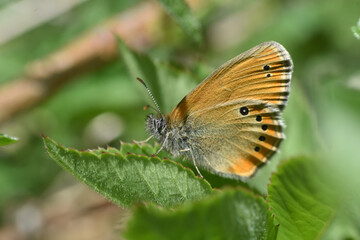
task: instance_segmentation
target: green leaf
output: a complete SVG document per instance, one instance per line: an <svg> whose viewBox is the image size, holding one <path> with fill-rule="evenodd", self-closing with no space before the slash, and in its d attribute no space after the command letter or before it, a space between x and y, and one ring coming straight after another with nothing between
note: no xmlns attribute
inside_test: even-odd
<svg viewBox="0 0 360 240"><path fill-rule="evenodd" d="M271 183L268 188L268 201L275 216L275 222L280 224L278 239L294 239L292 240L302 239L306 240L317 239L321 236L328 226L333 218L338 201L335 193L332 189L334 187L331 180L321 171L317 162L304 158L298 158L286 162L280 166L277 173L272 176Z"/></svg>
<svg viewBox="0 0 360 240"><path fill-rule="evenodd" d="M130 74L134 79L140 78L146 82L149 86L154 97L158 103L160 107L163 107L163 103L160 84L159 82L159 78L157 69L152 59L145 55L140 56L136 53L132 51L118 38L119 50L120 48L120 54Z"/></svg>
<svg viewBox="0 0 360 240"><path fill-rule="evenodd" d="M16 137L12 137L5 134L0 134L0 146L3 146L11 144L18 142L18 139Z"/></svg>
<svg viewBox="0 0 360 240"><path fill-rule="evenodd" d="M166 10L177 22L194 41L198 43L202 42L201 27L199 21L195 18L191 12L190 8L184 0L159 0L159 2L163 5Z"/></svg>
<svg viewBox="0 0 360 240"><path fill-rule="evenodd" d="M247 239L276 239L277 227L273 223L273 219L266 203L263 198L257 197L252 193L242 189L229 189L215 194L211 197L198 202L185 205L178 209L174 210L164 210L152 205L148 206L139 206L130 220L124 234L127 239Z"/></svg>
<svg viewBox="0 0 360 240"><path fill-rule="evenodd" d="M76 150L63 147L46 136L43 139L49 155L63 167L80 180L108 199L117 204L124 207L128 207L137 202L143 201L152 202L161 206L171 207L189 201L203 198L212 192L212 188L206 181L195 176L193 172L170 160L162 160L157 157L149 157L137 154L142 153L148 153L149 147L140 147L136 145L123 144L122 148L127 148L126 151L138 153L124 155L121 150L117 150L113 148L93 150L80 152ZM153 153L156 150L151 149Z"/></svg>
<svg viewBox="0 0 360 240"><path fill-rule="evenodd" d="M359 19L356 26L354 26L351 28L355 37L358 39L360 39L360 19Z"/></svg>

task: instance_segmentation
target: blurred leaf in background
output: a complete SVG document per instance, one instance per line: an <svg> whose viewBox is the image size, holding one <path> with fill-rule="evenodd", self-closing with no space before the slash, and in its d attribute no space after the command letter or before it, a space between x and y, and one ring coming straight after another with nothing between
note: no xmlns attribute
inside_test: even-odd
<svg viewBox="0 0 360 240"><path fill-rule="evenodd" d="M12 137L5 134L0 134L0 146L3 146L15 143L19 140L15 137Z"/></svg>
<svg viewBox="0 0 360 240"><path fill-rule="evenodd" d="M359 19L356 26L354 26L351 28L353 32L355 37L358 39L360 39L360 19Z"/></svg>
<svg viewBox="0 0 360 240"><path fill-rule="evenodd" d="M199 44L203 41L201 31L201 27L199 22L198 21L191 12L187 4L184 0L179 0L175 1L171 0L159 0L159 1L169 13L178 23L185 31L189 36L192 39Z"/></svg>

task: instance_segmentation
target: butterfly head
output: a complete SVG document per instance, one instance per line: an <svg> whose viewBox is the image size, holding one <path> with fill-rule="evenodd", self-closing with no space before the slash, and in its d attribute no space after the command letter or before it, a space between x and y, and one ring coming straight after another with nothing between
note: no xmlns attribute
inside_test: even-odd
<svg viewBox="0 0 360 240"><path fill-rule="evenodd" d="M154 135L156 138L160 139L166 135L167 129L167 123L165 115L159 114L156 116L153 115L155 114L151 114L147 116L146 123L146 128L150 135Z"/></svg>

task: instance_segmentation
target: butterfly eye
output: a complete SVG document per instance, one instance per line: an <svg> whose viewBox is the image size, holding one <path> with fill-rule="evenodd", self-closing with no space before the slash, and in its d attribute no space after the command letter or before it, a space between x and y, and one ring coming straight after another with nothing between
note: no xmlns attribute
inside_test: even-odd
<svg viewBox="0 0 360 240"><path fill-rule="evenodd" d="M267 71L270 69L270 66L268 65L264 65L263 68L266 72Z"/></svg>
<svg viewBox="0 0 360 240"><path fill-rule="evenodd" d="M268 127L267 125L262 125L262 130L266 131Z"/></svg>
<svg viewBox="0 0 360 240"><path fill-rule="evenodd" d="M240 113L243 115L247 115L249 113L249 109L246 107L241 107L240 109Z"/></svg>
<svg viewBox="0 0 360 240"><path fill-rule="evenodd" d="M253 149L257 152L259 152L260 148L260 147L257 146Z"/></svg>
<svg viewBox="0 0 360 240"><path fill-rule="evenodd" d="M261 120L262 122L262 115L261 117L260 115L256 117L256 121L260 122Z"/></svg>
<svg viewBox="0 0 360 240"><path fill-rule="evenodd" d="M265 137L264 136L260 136L259 139L261 141L265 141Z"/></svg>

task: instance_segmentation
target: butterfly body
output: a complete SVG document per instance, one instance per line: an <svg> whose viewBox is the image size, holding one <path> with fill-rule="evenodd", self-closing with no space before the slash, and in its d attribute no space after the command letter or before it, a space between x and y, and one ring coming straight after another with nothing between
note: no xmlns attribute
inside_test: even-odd
<svg viewBox="0 0 360 240"><path fill-rule="evenodd" d="M158 139L162 147L169 151L174 157L183 156L188 159L193 159L194 162L201 166L211 170L211 169L204 161L206 158L206 149L216 147L216 142L212 142L210 138L204 141L203 137L206 132L209 132L209 129L198 127L192 122L188 118L181 123L175 123L171 121L171 115L166 115L160 114L157 116L150 114L147 118L146 123L146 127L147 131L157 139Z"/></svg>
<svg viewBox="0 0 360 240"><path fill-rule="evenodd" d="M227 177L245 179L251 177L259 167L265 163L277 150L281 141L284 137L281 113L287 101L292 70L292 62L290 56L283 46L275 42L265 42L241 54L222 65L180 101L171 114L149 115L146 122L147 131L159 140L161 145L175 156L181 155L188 159L192 159L194 163L215 173Z"/></svg>
<svg viewBox="0 0 360 240"><path fill-rule="evenodd" d="M193 138L197 135L195 130L191 124L187 124L184 122L181 124L172 124L171 120L170 115L166 115L160 114L157 117L151 114L147 117L146 124L146 128L149 133L159 140L161 145L176 157L180 155L190 155L185 151L180 150L188 149L192 148L194 139Z"/></svg>

